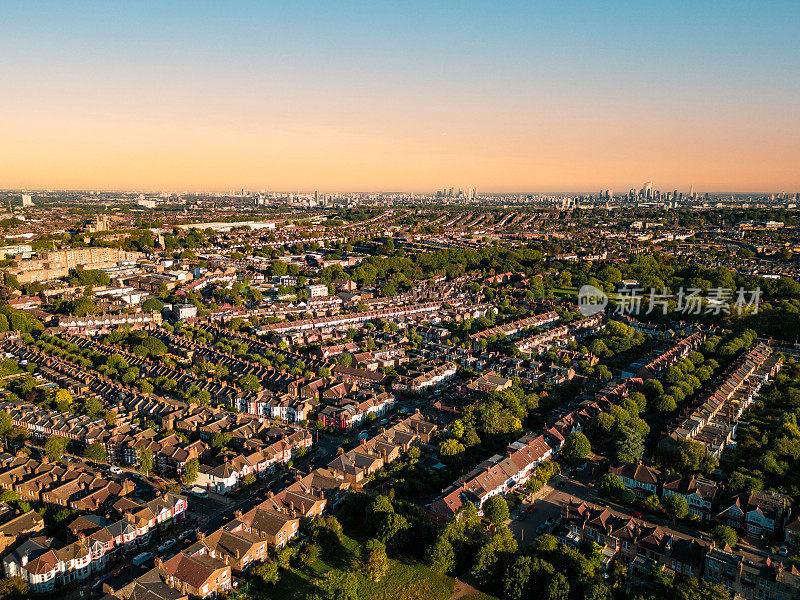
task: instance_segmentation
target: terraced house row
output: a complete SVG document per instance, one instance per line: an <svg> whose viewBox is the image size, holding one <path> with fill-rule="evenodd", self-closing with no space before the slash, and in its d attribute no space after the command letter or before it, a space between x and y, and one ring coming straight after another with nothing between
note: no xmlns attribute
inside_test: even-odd
<svg viewBox="0 0 800 600"><path fill-rule="evenodd" d="M740 493L728 491L714 482L706 479L678 474L664 475L659 471L639 462L635 464L626 463L616 467L610 467L609 472L619 477L624 486L640 498L654 495L664 499L672 495L679 495L686 499L689 513L704 521L715 521L738 530L742 535L763 536L769 539L784 539L784 530L785 520L788 515L788 500L780 494L755 491Z"/></svg>
<svg viewBox="0 0 800 600"><path fill-rule="evenodd" d="M67 545L43 536L30 538L21 543L3 559L5 577L20 577L29 584L32 593L43 593L52 591L58 586L85 580L91 575L105 570L113 559L147 545L151 542L153 531L173 520L182 520L186 513L186 498L172 494L164 493L149 503L140 504L123 498L113 506L118 518L113 519L93 514L80 515L66 527L76 540Z"/></svg>
<svg viewBox="0 0 800 600"><path fill-rule="evenodd" d="M652 585L652 575L655 570L663 570L682 576L693 577L722 585L729 590L733 597L745 600L792 600L800 595L800 571L791 563L784 563L778 558L744 547L734 550L727 546L722 547L672 530L668 531L655 524L581 501L573 501L563 506L561 520L556 535L560 542L577 547L587 541L599 544L602 550L604 568L616 560L627 566L630 582L635 585Z"/></svg>
<svg viewBox="0 0 800 600"><path fill-rule="evenodd" d="M454 517L462 508L465 503L472 503L482 515L482 507L489 498L498 495L504 495L525 484L533 473L538 465L553 458L553 448L545 440L545 436L541 435L536 437L526 436L509 445L505 456L497 455L480 464L469 473L459 479L443 493L442 497L431 504L431 514L443 520L448 520Z"/></svg>
<svg viewBox="0 0 800 600"><path fill-rule="evenodd" d="M383 431L373 438L364 440L355 448L338 456L328 464L328 469L356 487L361 487L369 477L385 466L397 459L402 453L408 451L414 444L428 444L436 434L438 426L424 420L419 413L415 413L390 428Z"/></svg>
<svg viewBox="0 0 800 600"><path fill-rule="evenodd" d="M550 311L536 316L523 318L507 324L497 326L478 332L471 334L470 338L474 341L487 338L490 336L497 336L501 334L510 337L522 331L532 328L537 328L557 322L560 318L556 312Z"/></svg>
<svg viewBox="0 0 800 600"><path fill-rule="evenodd" d="M441 302L425 302L423 303L406 305L334 316L325 318L276 323L263 326L264 331L272 333L283 333L315 329L334 329L380 319L393 321L413 319L425 321L427 316L435 315L441 308Z"/></svg>
<svg viewBox="0 0 800 600"><path fill-rule="evenodd" d="M40 461L21 454L14 457L4 454L0 476L0 487L15 491L25 500L39 505L73 509L83 514L67 527L75 538L74 542L64 545L42 536L26 538L42 531L43 523L23 515L30 523L21 529L17 526L15 539L5 547L16 546L3 560L4 572L7 577L20 576L38 593L52 590L57 585L85 579L92 574L104 570L111 558L150 543L154 531L173 521L181 521L186 517L187 506L185 497L167 492L159 492L153 500L145 502L132 497L136 485L126 478L110 479L100 476L83 465L52 463L45 458Z"/></svg>
<svg viewBox="0 0 800 600"><path fill-rule="evenodd" d="M717 381L711 391L701 396L699 403L693 407L688 407L672 421L665 436L658 443L665 448L671 448L679 440L692 440L702 443L713 457L720 457L725 447L735 438L739 417L750 406L761 387L778 373L783 363L782 358L764 343L757 343L736 360L722 379Z"/></svg>
<svg viewBox="0 0 800 600"><path fill-rule="evenodd" d="M602 315L598 314L585 317L564 325L553 327L524 338L515 343L515 347L524 355L528 357L546 352L554 347L565 347L571 340L581 339L598 331L602 325Z"/></svg>
<svg viewBox="0 0 800 600"><path fill-rule="evenodd" d="M550 426L545 425L540 434L527 434L509 445L504 456L496 455L476 466L471 472L454 482L430 507L431 515L438 519L445 520L453 519L466 503L472 503L481 512L483 504L493 496L506 494L524 485L535 471L537 466L558 456L569 433L582 431L587 428L595 417L626 397L631 389L637 387L642 381L628 379L621 382L612 383L596 394L595 400L584 400L578 406L562 415Z"/></svg>

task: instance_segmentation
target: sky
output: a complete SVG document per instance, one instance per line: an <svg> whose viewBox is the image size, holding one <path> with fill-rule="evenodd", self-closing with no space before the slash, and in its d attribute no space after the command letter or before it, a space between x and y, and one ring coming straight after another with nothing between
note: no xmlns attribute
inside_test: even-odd
<svg viewBox="0 0 800 600"><path fill-rule="evenodd" d="M625 191L651 180L658 189L758 192L800 191L800 2L674 1L431 2L265 1L20 2L3 0L0 18L0 188L207 191L431 191L447 187L493 192Z"/></svg>

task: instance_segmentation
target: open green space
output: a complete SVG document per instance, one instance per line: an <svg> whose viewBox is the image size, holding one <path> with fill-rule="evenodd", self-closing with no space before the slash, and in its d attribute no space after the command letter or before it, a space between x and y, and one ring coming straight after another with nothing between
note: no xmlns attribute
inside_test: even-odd
<svg viewBox="0 0 800 600"><path fill-rule="evenodd" d="M360 574L355 566L359 551L359 544L357 540L343 535L341 545L311 564L298 567L291 567L282 572L279 582L273 586L266 585L250 594L254 597L281 600L303 600L324 596L316 582L321 577L330 571L355 571L358 579L358 600L445 600L451 597L455 582L453 578L434 572L422 563L410 560L390 560L390 566L385 576L379 582L374 582ZM474 596L474 600L491 600L491 596L482 595Z"/></svg>

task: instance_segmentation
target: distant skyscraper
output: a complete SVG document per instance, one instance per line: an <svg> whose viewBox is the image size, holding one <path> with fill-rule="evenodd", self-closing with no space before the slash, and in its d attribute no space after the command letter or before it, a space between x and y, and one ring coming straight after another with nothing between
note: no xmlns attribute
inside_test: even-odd
<svg viewBox="0 0 800 600"><path fill-rule="evenodd" d="M32 207L33 205L32 200L32 196L29 194L23 194L22 197L22 206L25 207Z"/></svg>

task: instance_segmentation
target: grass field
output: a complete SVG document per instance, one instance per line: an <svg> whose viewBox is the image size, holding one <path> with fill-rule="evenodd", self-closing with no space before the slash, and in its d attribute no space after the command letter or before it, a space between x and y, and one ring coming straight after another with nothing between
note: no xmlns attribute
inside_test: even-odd
<svg viewBox="0 0 800 600"><path fill-rule="evenodd" d="M359 600L446 600L451 596L455 581L447 576L435 573L422 563L392 560L386 576L376 583L358 574L359 589L358 594ZM358 541L345 536L338 551L318 560L309 566L282 571L280 581L274 586L267 586L252 595L256 597L278 600L304 600L317 594L321 596L320 591L315 583L316 579L331 570L351 570L354 558L358 556L359 546ZM490 600L490 596L471 596L469 600Z"/></svg>
<svg viewBox="0 0 800 600"><path fill-rule="evenodd" d="M462 596L460 600L497 600L497 598L489 595L479 591L474 593L473 593Z"/></svg>

